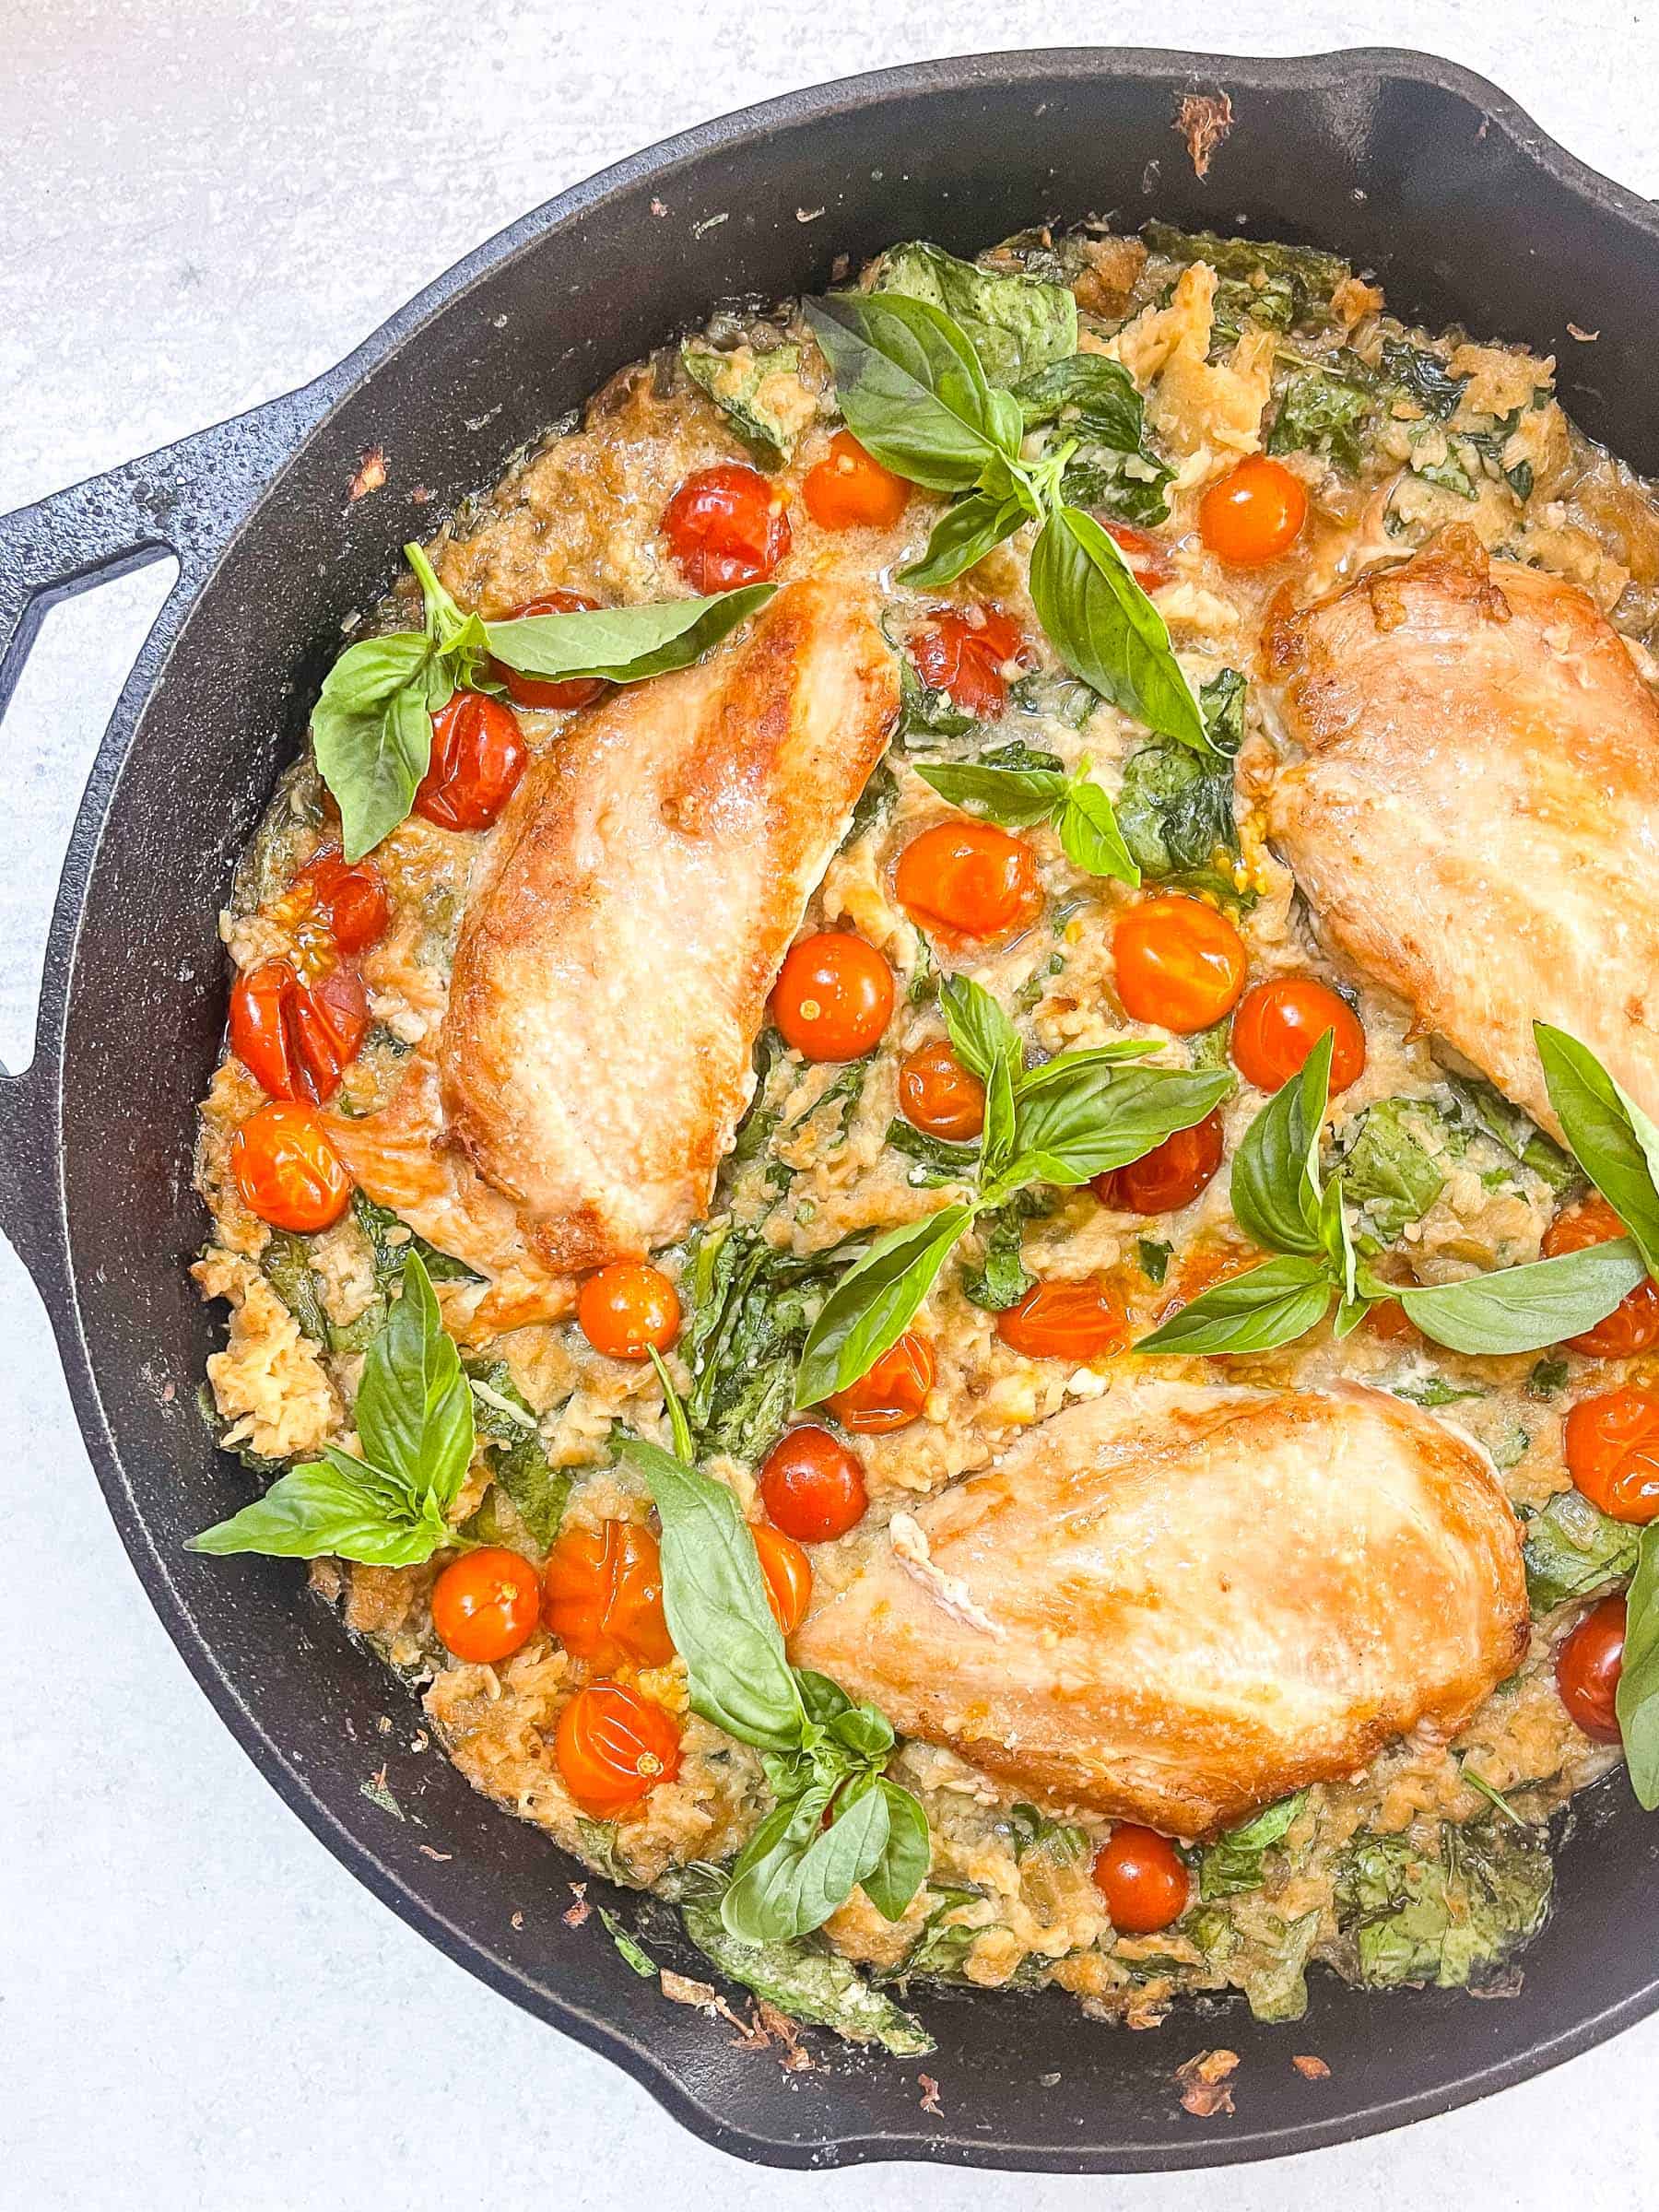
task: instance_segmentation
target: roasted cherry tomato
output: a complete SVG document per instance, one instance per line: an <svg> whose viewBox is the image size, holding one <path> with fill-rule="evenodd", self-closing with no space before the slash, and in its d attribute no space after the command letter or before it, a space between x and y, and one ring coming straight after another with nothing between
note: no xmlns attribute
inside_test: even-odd
<svg viewBox="0 0 1659 2212"><path fill-rule="evenodd" d="M806 1617L812 1583L812 1572L808 1558L799 1543L764 1522L750 1526L770 1606L782 1634L786 1638L794 1632Z"/></svg>
<svg viewBox="0 0 1659 2212"><path fill-rule="evenodd" d="M1329 1093L1334 1097L1348 1088L1365 1069L1366 1047L1363 1027L1352 1007L1337 993L1310 977L1282 977L1253 986L1239 1002L1230 1034L1230 1055L1242 1077L1258 1089L1271 1093L1300 1071L1322 1036L1333 1035Z"/></svg>
<svg viewBox="0 0 1659 2212"><path fill-rule="evenodd" d="M1181 894L1162 894L1129 906L1119 915L1113 936L1118 997L1130 1018L1186 1035L1212 1026L1231 1010L1242 989L1248 964L1244 945L1232 923L1214 908Z"/></svg>
<svg viewBox="0 0 1659 2212"><path fill-rule="evenodd" d="M1170 582L1173 572L1164 546L1151 535L1135 526L1101 518L1101 526L1124 554L1135 579L1144 591L1154 591Z"/></svg>
<svg viewBox="0 0 1659 2212"><path fill-rule="evenodd" d="M1091 1186L1101 1204L1114 1209L1149 1216L1175 1212L1192 1202L1207 1186L1220 1167L1224 1147L1222 1117L1218 1108L1194 1126L1174 1133L1137 1160L1096 1177Z"/></svg>
<svg viewBox="0 0 1659 2212"><path fill-rule="evenodd" d="M1300 478L1278 460L1254 454L1243 460L1203 494L1199 507L1199 528L1204 546L1226 564L1240 567L1261 566L1278 559L1295 541L1306 523L1308 494Z"/></svg>
<svg viewBox="0 0 1659 2212"><path fill-rule="evenodd" d="M968 610L943 609L911 637L909 650L926 688L946 692L962 712L985 721L996 717L1006 702L1007 687L1003 670L1009 662L1030 665L1031 652L1017 625L999 608L980 603Z"/></svg>
<svg viewBox="0 0 1659 2212"><path fill-rule="evenodd" d="M898 1077L898 1102L906 1120L927 1135L956 1143L979 1135L983 1124L984 1088L977 1077L964 1067L947 1041L939 1039L915 1049L902 1062Z"/></svg>
<svg viewBox="0 0 1659 2212"><path fill-rule="evenodd" d="M336 967L311 984L303 983L288 959L273 958L241 974L232 989L229 1019L230 1048L273 1099L322 1103L337 1090L344 1069L356 1058L368 1025L368 1004L361 982L353 971Z"/></svg>
<svg viewBox="0 0 1659 2212"><path fill-rule="evenodd" d="M571 710L588 703L606 688L604 677L553 679L527 676L499 662L491 661L491 670L517 704L533 709ZM515 619L595 610L598 603L582 594L557 588L526 602L503 619Z"/></svg>
<svg viewBox="0 0 1659 2212"><path fill-rule="evenodd" d="M895 872L895 888L900 901L922 928L947 931L963 938L982 939L1001 935L1035 918L1043 900L1034 852L1025 841L988 823L960 818L925 830L904 848Z"/></svg>
<svg viewBox="0 0 1659 2212"><path fill-rule="evenodd" d="M653 1533L643 1524L612 1519L596 1529L571 1528L559 1535L544 1565L542 1580L542 1619L571 1653L603 1673L629 1663L645 1668L665 1665L675 1653L665 1616L659 1544Z"/></svg>
<svg viewBox="0 0 1659 2212"><path fill-rule="evenodd" d="M1123 1347L1127 1339L1127 1322L1123 1304L1099 1278L1038 1283L1013 1306L997 1314L996 1335L1011 1349L1025 1356L1086 1361Z"/></svg>
<svg viewBox="0 0 1659 2212"><path fill-rule="evenodd" d="M467 1663L493 1665L509 1657L524 1646L536 1628L540 1610L540 1586L535 1567L514 1550L489 1546L456 1558L438 1577L431 1594L432 1623L441 1641L454 1656Z"/></svg>
<svg viewBox="0 0 1659 2212"><path fill-rule="evenodd" d="M1583 1398L1572 1406L1565 1422L1564 1449L1568 1469L1577 1488L1604 1513L1629 1524L1644 1524L1659 1516L1659 1393L1627 1387Z"/></svg>
<svg viewBox="0 0 1659 2212"><path fill-rule="evenodd" d="M309 1107L284 1103L262 1106L241 1125L230 1144L229 1167L241 1195L250 1210L272 1226L300 1233L315 1233L332 1225L345 1212L352 1187L345 1169Z"/></svg>
<svg viewBox="0 0 1659 2212"><path fill-rule="evenodd" d="M847 1534L864 1515L868 1500L862 1465L854 1453L828 1430L811 1423L792 1428L772 1446L760 1469L758 1487L766 1512L776 1528L801 1544L830 1541Z"/></svg>
<svg viewBox="0 0 1659 2212"><path fill-rule="evenodd" d="M768 579L790 549L792 535L781 490L755 469L740 464L723 464L700 471L682 482L664 511L661 525L680 572L699 594L716 594Z"/></svg>
<svg viewBox="0 0 1659 2212"><path fill-rule="evenodd" d="M1140 1935L1155 1933L1171 1925L1187 1908L1191 1887L1189 1871L1172 1841L1147 1826L1123 1823L1114 1827L1108 1840L1096 1855L1091 1871L1114 1928L1119 1934Z"/></svg>
<svg viewBox="0 0 1659 2212"><path fill-rule="evenodd" d="M847 430L841 430L832 437L828 457L810 469L802 485L802 495L809 514L819 527L831 530L863 527L888 528L896 524L906 511L911 487L870 455Z"/></svg>
<svg viewBox="0 0 1659 2212"><path fill-rule="evenodd" d="M771 996L771 1017L788 1044L814 1062L842 1062L862 1056L878 1043L891 1016L894 1000L893 976L885 958L864 939L850 932L824 931L799 941L787 953Z"/></svg>
<svg viewBox="0 0 1659 2212"><path fill-rule="evenodd" d="M1611 1594L1599 1601L1563 1641L1556 1653L1556 1676L1559 1696L1571 1718L1583 1733L1597 1741L1615 1743L1621 1739L1615 1700L1621 1669L1626 1630L1626 1598L1621 1594Z"/></svg>
<svg viewBox="0 0 1659 2212"><path fill-rule="evenodd" d="M665 1352L674 1342L680 1325L680 1306L674 1285L662 1271L643 1261L614 1261L585 1278L579 1294L577 1321L593 1349L612 1358L631 1361L645 1361L652 1347Z"/></svg>
<svg viewBox="0 0 1659 2212"><path fill-rule="evenodd" d="M1643 1278L1608 1316L1586 1332L1567 1340L1572 1348L1591 1357L1623 1359L1647 1350L1659 1342L1659 1289L1651 1279ZM1551 1257L1621 1238L1627 1231L1607 1201L1597 1195L1552 1220L1542 1240L1543 1253Z"/></svg>
<svg viewBox="0 0 1659 2212"><path fill-rule="evenodd" d="M302 894L311 907L324 913L339 953L348 956L364 950L384 933L389 916L385 888L379 870L370 859L347 865L339 847L330 844L321 849L297 874L288 897Z"/></svg>
<svg viewBox="0 0 1659 2212"><path fill-rule="evenodd" d="M935 1363L930 1343L914 1331L907 1330L895 1345L878 1358L864 1376L828 1400L829 1409L846 1429L857 1433L877 1433L903 1427L920 1416L935 1380Z"/></svg>
<svg viewBox="0 0 1659 2212"><path fill-rule="evenodd" d="M641 1802L655 1786L674 1779L680 1767L680 1730L678 1721L662 1705L617 1681L600 1680L578 1691L559 1714L555 1735L555 1758L565 1786L579 1807L593 1818L615 1818Z"/></svg>
<svg viewBox="0 0 1659 2212"><path fill-rule="evenodd" d="M520 781L530 755L515 715L504 703L476 691L458 691L433 717L430 765L417 790L414 809L435 826L453 830L479 830L495 822Z"/></svg>

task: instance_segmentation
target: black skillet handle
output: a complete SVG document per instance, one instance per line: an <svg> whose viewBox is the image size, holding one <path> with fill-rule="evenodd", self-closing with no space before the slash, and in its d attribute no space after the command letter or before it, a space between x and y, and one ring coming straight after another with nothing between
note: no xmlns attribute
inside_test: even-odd
<svg viewBox="0 0 1659 2212"><path fill-rule="evenodd" d="M96 839L110 785L142 706L197 594L231 536L329 402L325 380L0 518L0 716L4 715L44 615L55 601L171 554L179 559L179 577L151 628L93 762L71 840L72 852ZM20 1076L0 1069L0 1229L41 1285L59 1251L60 1181L56 1158L58 1032L75 921L60 895L52 927L32 1063Z"/></svg>

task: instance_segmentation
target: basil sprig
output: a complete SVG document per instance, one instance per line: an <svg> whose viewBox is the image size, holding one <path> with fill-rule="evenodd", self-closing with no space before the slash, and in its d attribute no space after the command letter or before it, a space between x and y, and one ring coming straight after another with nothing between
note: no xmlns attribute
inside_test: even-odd
<svg viewBox="0 0 1659 2212"><path fill-rule="evenodd" d="M360 1456L325 1445L322 1460L299 1465L277 1478L262 1499L188 1541L190 1549L219 1556L245 1552L309 1559L326 1555L384 1567L419 1564L439 1549L463 1542L447 1522L470 1465L475 1439L473 1400L454 1343L446 1333L425 1265L411 1252L403 1267L402 1292L366 1354L355 1410Z"/></svg>
<svg viewBox="0 0 1659 2212"><path fill-rule="evenodd" d="M982 763L918 765L917 773L948 803L974 812L1006 827L1028 827L1045 822L1054 826L1067 857L1083 871L1138 886L1141 873L1121 833L1112 804L1107 793L1088 777L1087 760L1074 776L1056 770L1005 768Z"/></svg>
<svg viewBox="0 0 1659 2212"><path fill-rule="evenodd" d="M477 615L465 615L439 580L420 547L411 544L404 551L422 587L425 627L361 640L342 652L324 683L311 723L319 771L340 808L345 857L355 862L406 818L430 759L432 718L459 689L498 690L488 666L492 660L537 678L593 677L630 684L690 665L769 599L775 586L759 585L712 597L484 623Z"/></svg>
<svg viewBox="0 0 1659 2212"><path fill-rule="evenodd" d="M1640 1252L1649 1274L1659 1277L1659 1128L1623 1089L1585 1046L1558 1028L1535 1021L1535 1036L1550 1098L1574 1158L1618 1216Z"/></svg>
<svg viewBox="0 0 1659 2212"><path fill-rule="evenodd" d="M1627 1594L1625 1642L1615 1700L1633 1792L1645 1810L1659 1810L1659 1524L1652 1524L1641 1533L1635 1573Z"/></svg>
<svg viewBox="0 0 1659 2212"><path fill-rule="evenodd" d="M984 1124L974 1160L972 1194L886 1233L841 1280L818 1312L804 1347L796 1384L796 1406L814 1406L856 1381L902 1335L962 1235L982 1216L1002 1207L1013 1194L1036 1182L1072 1187L1144 1156L1171 1135L1202 1120L1232 1088L1229 1071L1200 1073L1124 1065L1158 1047L1157 1041L1133 1039L1065 1053L1027 1071L1018 1035L1005 1011L972 980L956 975L941 987L941 1004L954 1051L987 1088Z"/></svg>

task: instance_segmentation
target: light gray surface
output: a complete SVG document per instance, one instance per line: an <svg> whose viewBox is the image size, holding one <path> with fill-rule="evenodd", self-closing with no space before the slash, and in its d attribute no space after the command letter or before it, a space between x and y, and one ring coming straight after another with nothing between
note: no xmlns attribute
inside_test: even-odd
<svg viewBox="0 0 1659 2212"><path fill-rule="evenodd" d="M635 2205L730 2206L876 2206L898 2189L926 2206L1627 2206L1652 2196L1659 2020L1536 2084L1402 2136L1228 2175L1102 2183L886 2171L795 2180L744 2169L679 2134L628 2080L495 1998L421 1943L353 1883L266 1791L193 1686L139 1594L88 1473L41 1312L15 1258L0 1248L0 1453L9 1499L0 1598L14 1684L0 1711L0 2195L27 2212L211 2205L222 2212L514 2204ZM1545 12L1451 0L1378 10L1322 5L1001 6L944 0L905 13L865 0L825 7L549 6L547 0L323 0L247 6L200 0L0 0L0 510L179 435L316 374L463 251L554 191L667 131L791 87L921 54L1086 41L1287 53L1391 39L1442 51L1492 75L1574 150L1641 191L1659 191L1653 9L1562 0ZM0 848L0 1059L24 1057L48 898L82 772L162 579L151 571L54 614L6 730L7 832Z"/></svg>

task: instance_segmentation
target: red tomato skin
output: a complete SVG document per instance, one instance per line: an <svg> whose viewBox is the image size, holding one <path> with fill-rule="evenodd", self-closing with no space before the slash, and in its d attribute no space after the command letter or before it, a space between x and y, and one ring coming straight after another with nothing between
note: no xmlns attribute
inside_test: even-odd
<svg viewBox="0 0 1659 2212"><path fill-rule="evenodd" d="M808 472L802 484L802 497L812 520L821 528L834 531L857 527L889 528L900 520L909 502L910 485L878 463L843 429L831 438L829 455Z"/></svg>
<svg viewBox="0 0 1659 2212"><path fill-rule="evenodd" d="M1626 1630L1626 1599L1621 1594L1606 1596L1594 1605L1559 1646L1556 1655L1556 1675L1559 1693L1570 1717L1583 1734L1599 1742L1617 1743L1621 1737L1615 1700L1621 1668Z"/></svg>
<svg viewBox="0 0 1659 2212"><path fill-rule="evenodd" d="M1092 1874L1116 1933L1126 1935L1150 1935L1168 1927L1180 1918L1189 1903L1192 1877L1171 1841L1153 1830L1136 1824L1119 1823L1093 1861Z"/></svg>
<svg viewBox="0 0 1659 2212"><path fill-rule="evenodd" d="M793 535L781 492L757 471L741 464L721 464L694 474L681 484L664 511L661 527L682 574L699 594L716 594L767 580L790 550Z"/></svg>
<svg viewBox="0 0 1659 2212"><path fill-rule="evenodd" d="M347 865L337 844L322 848L297 874L292 889L307 895L312 905L325 913L339 953L348 957L367 949L384 934L390 916L383 878L374 864L367 859Z"/></svg>
<svg viewBox="0 0 1659 2212"><path fill-rule="evenodd" d="M500 1547L486 1547L453 1560L438 1577L430 1598L434 1630L452 1654L468 1664L496 1665L525 1645L538 1625L541 1588L534 1566L516 1552Z"/></svg>
<svg viewBox="0 0 1659 2212"><path fill-rule="evenodd" d="M574 710L591 702L607 688L604 677L553 679L527 676L492 659L490 670L518 705L535 710ZM583 594L559 588L539 595L514 608L505 619L513 620L542 616L597 610L598 603Z"/></svg>
<svg viewBox="0 0 1659 2212"><path fill-rule="evenodd" d="M416 792L414 810L441 829L473 832L489 827L499 817L521 780L530 755L515 715L500 701L477 692L460 691L432 716L432 744L429 766Z"/></svg>
<svg viewBox="0 0 1659 2212"><path fill-rule="evenodd" d="M315 1233L332 1225L346 1210L352 1188L348 1175L308 1106L275 1102L259 1109L241 1125L231 1142L228 1164L241 1198L251 1211L272 1226L304 1234Z"/></svg>
<svg viewBox="0 0 1659 2212"><path fill-rule="evenodd" d="M1218 1173L1224 1153L1223 1124L1218 1108L1195 1125L1174 1133L1141 1159L1095 1178L1091 1186L1102 1206L1149 1217L1178 1211L1198 1196Z"/></svg>
<svg viewBox="0 0 1659 2212"><path fill-rule="evenodd" d="M1364 1030L1355 1010L1337 993L1310 977L1285 977L1253 985L1239 1001L1229 1046L1234 1064L1245 1079L1260 1090L1272 1092L1300 1071L1319 1041L1328 1031L1333 1037L1329 1095L1337 1096L1358 1080L1367 1064Z"/></svg>
<svg viewBox="0 0 1659 2212"><path fill-rule="evenodd" d="M1644 1524L1659 1515L1659 1394L1629 1387L1585 1397L1571 1407L1564 1427L1564 1457L1576 1488L1604 1513L1627 1524Z"/></svg>
<svg viewBox="0 0 1659 2212"><path fill-rule="evenodd" d="M559 1533L544 1565L541 1587L541 1620L570 1653L603 1674L629 1664L651 1669L669 1664L675 1649L665 1622L659 1544L650 1527L609 1518L598 1529L572 1528Z"/></svg>
<svg viewBox="0 0 1659 2212"><path fill-rule="evenodd" d="M678 1335L681 1315L678 1299L671 1279L647 1262L622 1260L610 1263L584 1279L579 1293L577 1319L592 1348L606 1356L635 1363L647 1360L652 1347L665 1352Z"/></svg>
<svg viewBox="0 0 1659 2212"><path fill-rule="evenodd" d="M629 1812L655 1788L677 1776L680 1764L680 1733L677 1722L661 1704L619 1683L605 1679L580 1689L560 1712L555 1733L555 1758L566 1788L577 1806L593 1818L609 1819Z"/></svg>
<svg viewBox="0 0 1659 2212"><path fill-rule="evenodd" d="M1173 573L1165 547L1153 535L1135 526L1100 518L1101 526L1124 554L1132 574L1144 592L1154 592L1169 582Z"/></svg>
<svg viewBox="0 0 1659 2212"><path fill-rule="evenodd" d="M940 610L911 638L911 654L925 687L947 693L960 712L984 721L997 717L1006 703L1008 687L1002 669L1010 662L1031 665L1031 652L1018 626L1000 609L983 603L966 610L948 608Z"/></svg>
<svg viewBox="0 0 1659 2212"><path fill-rule="evenodd" d="M926 1134L951 1142L964 1142L980 1135L983 1126L984 1086L959 1062L947 1041L940 1038L913 1050L901 1064L898 1080L898 1097L900 1112L911 1124Z"/></svg>
<svg viewBox="0 0 1659 2212"><path fill-rule="evenodd" d="M769 1605L781 1632L786 1640L804 1621L809 1603L813 1578L810 1563L800 1544L766 1522L750 1525Z"/></svg>
<svg viewBox="0 0 1659 2212"><path fill-rule="evenodd" d="M996 1335L1011 1349L1026 1357L1062 1359L1081 1363L1124 1348L1128 1334L1126 1315L1121 1302L1098 1277L1075 1281L1040 1282L1013 1306L997 1314Z"/></svg>
<svg viewBox="0 0 1659 2212"><path fill-rule="evenodd" d="M1592 1358L1627 1359L1659 1345L1659 1289L1650 1277L1638 1284L1608 1316L1589 1330L1566 1341L1571 1348ZM1609 1204L1598 1194L1552 1219L1542 1240L1543 1255L1551 1257L1623 1237L1626 1230Z"/></svg>
<svg viewBox="0 0 1659 2212"><path fill-rule="evenodd" d="M830 1541L847 1534L862 1518L869 1503L862 1465L853 1453L824 1428L805 1423L787 1431L770 1450L760 1470L758 1486L762 1504L772 1524L800 1544Z"/></svg>
<svg viewBox="0 0 1659 2212"><path fill-rule="evenodd" d="M788 1044L810 1061L838 1063L860 1057L878 1042L891 1018L894 1002L893 973L882 955L860 936L846 931L823 931L797 942L786 955L771 996L771 1018Z"/></svg>
<svg viewBox="0 0 1659 2212"><path fill-rule="evenodd" d="M1205 547L1228 566L1261 567L1281 557L1296 540L1305 524L1308 509L1307 491L1296 475L1277 460L1258 453L1246 458L1204 493L1199 505L1199 532Z"/></svg>
<svg viewBox="0 0 1659 2212"><path fill-rule="evenodd" d="M1034 852L1028 842L987 822L959 820L934 825L911 841L899 858L894 879L896 897L919 926L952 940L985 940L1028 925L1041 909L1042 894Z"/></svg>
<svg viewBox="0 0 1659 2212"><path fill-rule="evenodd" d="M921 1415L935 1380L935 1359L929 1341L912 1330L906 1330L897 1343L873 1363L866 1374L828 1400L828 1410L853 1433L883 1433L907 1425Z"/></svg>
<svg viewBox="0 0 1659 2212"><path fill-rule="evenodd" d="M367 999L359 979L350 971L335 968L312 984L303 983L289 960L274 958L241 973L232 988L229 1030L232 1050L273 1100L322 1103L338 1089L344 1070L356 1057L368 1027Z"/></svg>
<svg viewBox="0 0 1659 2212"><path fill-rule="evenodd" d="M1233 1008L1244 985L1249 959L1235 925L1215 909L1182 894L1168 893L1135 903L1122 911L1112 933L1119 1001L1131 1019L1185 1035L1211 1027Z"/></svg>

